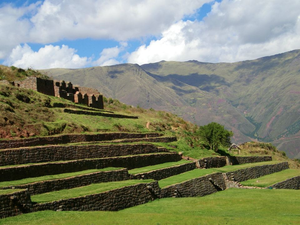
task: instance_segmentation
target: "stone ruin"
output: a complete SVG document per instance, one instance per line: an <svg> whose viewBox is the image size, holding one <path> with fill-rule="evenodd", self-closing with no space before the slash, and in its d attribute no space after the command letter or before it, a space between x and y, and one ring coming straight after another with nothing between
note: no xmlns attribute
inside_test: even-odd
<svg viewBox="0 0 300 225"><path fill-rule="evenodd" d="M100 109L104 109L103 99L103 95L100 94L96 89L90 88L81 87L76 85L74 87L71 82L59 81L45 79L34 77L29 77L22 81L17 81L13 82L13 85L18 87L23 88L34 90L47 95L63 98L71 101L75 103L82 104L92 107Z"/></svg>

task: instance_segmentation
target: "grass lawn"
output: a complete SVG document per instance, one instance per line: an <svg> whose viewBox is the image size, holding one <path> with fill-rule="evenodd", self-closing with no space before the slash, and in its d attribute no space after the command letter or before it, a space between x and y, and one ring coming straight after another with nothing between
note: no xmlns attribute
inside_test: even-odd
<svg viewBox="0 0 300 225"><path fill-rule="evenodd" d="M121 225L127 224L134 225L138 225L142 224L149 225L171 225L223 224L265 224L299 224L300 218L300 193L296 190L280 190L234 189L227 190L203 197L185 198L169 198L161 199L142 205L115 212L60 212L46 211L27 214L0 220L0 225L37 225L63 225L67 224L86 225L99 224L104 225L108 224Z"/></svg>
<svg viewBox="0 0 300 225"><path fill-rule="evenodd" d="M189 163L191 163L191 161L185 160L179 160L181 161L171 162L170 162L159 164L154 165L140 168L137 168L130 170L129 171L130 174L136 174L143 173L155 170L166 168L174 166L181 165Z"/></svg>
<svg viewBox="0 0 300 225"><path fill-rule="evenodd" d="M21 191L25 190L23 189L7 189L3 190L0 190L0 195L2 195L9 194ZM1 225L1 221L0 219L0 223Z"/></svg>
<svg viewBox="0 0 300 225"><path fill-rule="evenodd" d="M196 169L183 173L173 176L163 179L159 181L159 186L162 188L167 187L167 186L183 182L192 179L196 178L210 174L219 172L224 173L247 168L257 166L267 165L279 163L280 162L269 161L267 162L262 162L246 164L231 166L227 166L219 168L201 169Z"/></svg>
<svg viewBox="0 0 300 225"><path fill-rule="evenodd" d="M31 196L32 201L35 202L41 203L42 202L46 202L57 201L62 199L66 199L80 197L99 193L107 191L124 187L141 183L148 183L154 181L152 180L127 180L123 181L120 181L104 183L90 184L92 185L85 186L69 189L65 189L63 190L50 192L37 195Z"/></svg>
<svg viewBox="0 0 300 225"><path fill-rule="evenodd" d="M285 170L258 178L249 180L240 183L246 186L250 186L267 187L273 185L273 184L281 182L293 177L300 176L300 169L289 169Z"/></svg>
<svg viewBox="0 0 300 225"><path fill-rule="evenodd" d="M77 176L84 175L97 172L106 171L111 171L120 169L122 168L107 167L109 168L99 169L95 169L80 171L76 172L59 174L55 175L50 175L37 177L22 179L21 180L9 181L0 182L0 188L11 186L15 186L20 185L43 181L61 179L68 178Z"/></svg>

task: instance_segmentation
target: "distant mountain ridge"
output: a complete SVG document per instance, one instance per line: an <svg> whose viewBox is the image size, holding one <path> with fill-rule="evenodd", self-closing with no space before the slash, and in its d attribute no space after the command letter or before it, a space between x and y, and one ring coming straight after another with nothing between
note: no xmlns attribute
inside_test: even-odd
<svg viewBox="0 0 300 225"><path fill-rule="evenodd" d="M125 64L106 67L98 67L79 69L58 69L44 70L48 76L58 79L70 81L74 84L96 88L107 97L116 98L127 104L160 110L170 111L192 122L203 125L213 121L223 124L227 129L231 129L234 133L233 141L239 143L252 140L271 142L287 153L290 158L300 158L300 53L300 49L290 52L248 61L233 63L204 63L196 61L180 62L169 62L165 61L143 65Z"/></svg>

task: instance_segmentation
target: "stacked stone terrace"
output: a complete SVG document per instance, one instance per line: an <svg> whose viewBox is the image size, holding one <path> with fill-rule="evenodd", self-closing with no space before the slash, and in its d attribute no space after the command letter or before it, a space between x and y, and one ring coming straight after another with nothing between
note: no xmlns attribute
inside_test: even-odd
<svg viewBox="0 0 300 225"><path fill-rule="evenodd" d="M173 137L163 137L155 133L148 134L128 133L106 133L104 134L66 135L51 137L34 138L0 142L0 218L43 210L79 210L83 211L100 210L108 210L112 211L143 204L155 199L165 197L183 197L202 196L226 189L228 181L241 181L280 171L288 168L288 163L272 163L270 157L249 157L245 158L235 157L229 159L225 157L207 158L196 161L186 161L178 154L152 144L152 142L171 142L177 139ZM96 188L105 188L107 184L119 185L118 187L92 194L65 199L55 199L44 202L37 200L45 193L67 190L71 192L79 187L84 188L94 184ZM242 169L224 173L210 173L208 168L221 167L227 164L239 164L253 162L266 162L266 165L254 166L250 168ZM186 173L195 173L194 178L164 186L160 182L173 177L184 175Z"/></svg>
<svg viewBox="0 0 300 225"><path fill-rule="evenodd" d="M100 109L104 109L103 99L103 95L100 94L96 89L77 86L73 86L71 82L49 80L35 77L29 77L22 81L17 81L12 84L15 86L28 89L34 90L42 93L47 95L59 97L69 100L75 103L82 104L92 107Z"/></svg>

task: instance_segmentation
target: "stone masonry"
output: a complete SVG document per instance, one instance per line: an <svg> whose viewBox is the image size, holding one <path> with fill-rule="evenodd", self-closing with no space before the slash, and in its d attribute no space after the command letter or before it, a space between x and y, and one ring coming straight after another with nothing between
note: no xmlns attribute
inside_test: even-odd
<svg viewBox="0 0 300 225"><path fill-rule="evenodd" d="M22 81L17 81L13 82L13 85L22 88L30 89L47 95L54 96L66 99L79 104L83 104L92 107L100 109L104 109L103 96L96 89L80 87L79 86L75 86L70 82L49 80L35 77L29 77Z"/></svg>

